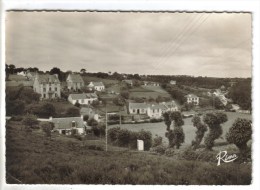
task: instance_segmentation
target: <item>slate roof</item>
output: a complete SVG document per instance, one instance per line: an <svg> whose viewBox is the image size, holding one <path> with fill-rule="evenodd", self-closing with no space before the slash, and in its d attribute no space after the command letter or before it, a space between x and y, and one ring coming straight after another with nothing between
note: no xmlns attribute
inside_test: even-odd
<svg viewBox="0 0 260 190"><path fill-rule="evenodd" d="M189 98L197 98L199 97L193 94L189 94L184 97Z"/></svg>
<svg viewBox="0 0 260 190"><path fill-rule="evenodd" d="M103 82L93 82L91 83L95 86L104 86Z"/></svg>
<svg viewBox="0 0 260 190"><path fill-rule="evenodd" d="M60 82L57 76L55 75L51 75L47 74L43 75L41 74L37 74L36 76L36 80L38 78L39 83L60 83Z"/></svg>
<svg viewBox="0 0 260 190"><path fill-rule="evenodd" d="M165 109L165 106L160 104L151 104L149 105L150 109L154 110L152 109Z"/></svg>
<svg viewBox="0 0 260 190"><path fill-rule="evenodd" d="M72 125L72 122L75 121L76 123L76 128L82 128L84 127L84 123L82 118L80 117L70 117L66 118L52 118L52 121L50 122L53 122L55 127L54 129L70 129Z"/></svg>
<svg viewBox="0 0 260 190"><path fill-rule="evenodd" d="M130 102L129 104L129 108L134 109L139 109L137 108L141 109L139 108L144 109L145 109L149 107L149 105L145 103L134 103Z"/></svg>
<svg viewBox="0 0 260 190"><path fill-rule="evenodd" d="M99 98L98 97L95 93L84 93L82 94L72 94L68 95L74 100L85 99L95 98Z"/></svg>
<svg viewBox="0 0 260 190"><path fill-rule="evenodd" d="M162 105L163 105L167 108L174 108L178 105L174 102L176 101L173 101L169 102L163 102L159 104Z"/></svg>
<svg viewBox="0 0 260 190"><path fill-rule="evenodd" d="M82 78L79 74L72 74L68 75L70 76L72 82L79 83L83 83L84 81Z"/></svg>

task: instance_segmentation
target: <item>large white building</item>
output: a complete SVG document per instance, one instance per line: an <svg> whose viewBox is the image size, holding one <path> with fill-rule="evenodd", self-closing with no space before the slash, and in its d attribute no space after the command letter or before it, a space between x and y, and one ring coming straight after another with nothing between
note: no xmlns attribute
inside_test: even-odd
<svg viewBox="0 0 260 190"><path fill-rule="evenodd" d="M187 103L197 105L199 105L199 97L193 94L189 94L185 96L187 100Z"/></svg>
<svg viewBox="0 0 260 190"><path fill-rule="evenodd" d="M33 88L35 92L40 94L41 95L41 99L48 99L59 98L61 97L60 86L60 82L57 75L51 75L47 74L45 75L41 75L37 73L35 76L34 82L33 84Z"/></svg>
<svg viewBox="0 0 260 190"><path fill-rule="evenodd" d="M149 103L134 103L130 102L128 108L130 114L137 115L146 115L150 117L151 118L161 118L163 113L169 111L178 111L178 108L174 101L170 102L164 102L159 104L153 103L155 104Z"/></svg>
<svg viewBox="0 0 260 190"><path fill-rule="evenodd" d="M69 74L66 80L67 84L67 88L70 90L72 90L76 91L82 89L84 86L84 81L80 75L78 74Z"/></svg>

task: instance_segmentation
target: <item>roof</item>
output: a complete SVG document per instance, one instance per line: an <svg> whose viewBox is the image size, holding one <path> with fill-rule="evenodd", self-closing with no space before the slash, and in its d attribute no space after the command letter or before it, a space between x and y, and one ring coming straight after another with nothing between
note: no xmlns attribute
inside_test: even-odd
<svg viewBox="0 0 260 190"><path fill-rule="evenodd" d="M75 121L76 123L76 128L82 128L84 127L84 123L82 118L80 117L69 117L67 118L52 118L52 121L50 122L53 122L55 127L53 128L56 129L70 129L71 127L72 122Z"/></svg>
<svg viewBox="0 0 260 190"><path fill-rule="evenodd" d="M91 83L95 86L104 86L103 82L93 82Z"/></svg>
<svg viewBox="0 0 260 190"><path fill-rule="evenodd" d="M82 78L79 74L69 74L68 78L69 77L70 77L72 82L83 83L84 82Z"/></svg>
<svg viewBox="0 0 260 190"><path fill-rule="evenodd" d="M176 101L173 101L169 102L163 102L159 104L166 106L168 108L173 108L177 106L178 105L174 102Z"/></svg>
<svg viewBox="0 0 260 190"><path fill-rule="evenodd" d="M134 109L135 109L139 108L144 109L149 107L149 104L143 103L134 103L130 102L129 104L129 108Z"/></svg>
<svg viewBox="0 0 260 190"><path fill-rule="evenodd" d="M189 94L184 97L189 98L197 98L199 97L193 94Z"/></svg>
<svg viewBox="0 0 260 190"><path fill-rule="evenodd" d="M149 105L150 109L165 109L165 106L160 104L151 104Z"/></svg>
<svg viewBox="0 0 260 190"><path fill-rule="evenodd" d="M80 110L80 114L82 115L86 115L95 114L95 112L92 108L88 107L82 107Z"/></svg>
<svg viewBox="0 0 260 190"><path fill-rule="evenodd" d="M47 74L43 75L41 74L37 74L35 79L38 79L39 83L60 83L60 82L57 76L55 75L51 75Z"/></svg>
<svg viewBox="0 0 260 190"><path fill-rule="evenodd" d="M85 93L81 94L70 94L69 96L74 100L83 99L98 98L96 94L94 93Z"/></svg>

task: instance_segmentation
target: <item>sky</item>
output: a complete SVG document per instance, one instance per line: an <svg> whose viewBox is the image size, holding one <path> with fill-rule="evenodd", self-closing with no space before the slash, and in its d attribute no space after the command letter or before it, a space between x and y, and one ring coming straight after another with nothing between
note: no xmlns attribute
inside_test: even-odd
<svg viewBox="0 0 260 190"><path fill-rule="evenodd" d="M57 67L64 71L79 71L83 68L90 72L112 72L140 74L185 75L215 77L251 77L252 43L251 13L183 13L173 12L169 13L163 12L152 13L144 12L49 12L12 12L6 13L6 64L13 64L17 67L36 67L44 71Z"/></svg>

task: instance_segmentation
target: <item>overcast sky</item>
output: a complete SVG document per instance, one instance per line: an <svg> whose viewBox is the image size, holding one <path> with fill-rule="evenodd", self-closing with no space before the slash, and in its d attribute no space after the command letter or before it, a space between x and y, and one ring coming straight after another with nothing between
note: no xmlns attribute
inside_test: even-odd
<svg viewBox="0 0 260 190"><path fill-rule="evenodd" d="M37 67L41 70L49 70L54 67L58 67L65 71L69 70L78 71L83 68L90 72L111 72L149 74L184 75L219 77L251 77L251 14L245 13L152 13L142 13L68 12L8 12L6 16L6 64L13 64L17 67Z"/></svg>

